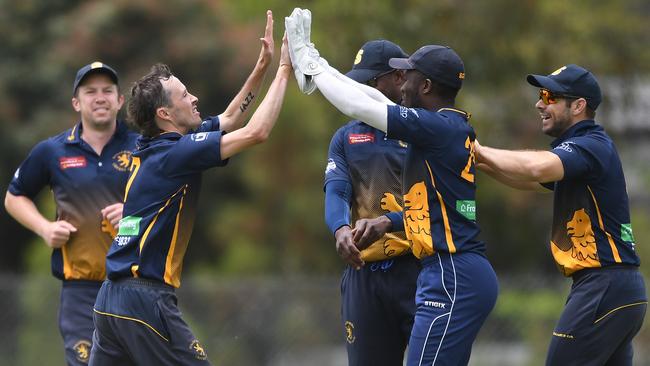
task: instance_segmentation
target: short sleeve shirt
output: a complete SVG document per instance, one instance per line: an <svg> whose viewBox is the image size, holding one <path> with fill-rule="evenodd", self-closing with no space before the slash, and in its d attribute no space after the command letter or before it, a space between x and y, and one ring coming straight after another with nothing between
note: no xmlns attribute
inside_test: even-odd
<svg viewBox="0 0 650 366"><path fill-rule="evenodd" d="M419 258L431 255L437 251L452 253L467 251L485 252L485 244L476 238L480 231L476 221L474 144L475 133L468 121L468 113L452 108L443 108L437 111L393 105L388 107L388 137L405 141L409 144L403 173L404 225L407 238L411 241L413 253Z"/></svg>
<svg viewBox="0 0 650 366"><path fill-rule="evenodd" d="M626 184L621 162L614 143L601 126L589 119L576 124L552 143L552 152L561 159L564 169L564 178L553 185L554 195L554 210L552 231L551 250L560 271L567 276L581 269L610 266L620 264L639 266L640 261L635 251L635 242L631 224Z"/></svg>

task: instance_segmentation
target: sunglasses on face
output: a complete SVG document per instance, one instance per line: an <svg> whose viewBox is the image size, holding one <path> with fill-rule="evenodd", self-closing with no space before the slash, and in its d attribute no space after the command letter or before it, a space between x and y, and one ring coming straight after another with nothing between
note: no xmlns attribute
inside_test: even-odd
<svg viewBox="0 0 650 366"><path fill-rule="evenodd" d="M387 71L379 74L374 77L366 82L366 85L370 86L374 88L377 86L378 80L380 77L391 74L392 73L397 71L396 69L392 69L392 70Z"/></svg>
<svg viewBox="0 0 650 366"><path fill-rule="evenodd" d="M582 97L570 95L555 93L552 92L547 89L540 89L539 92L539 99L541 99L544 104L547 105L554 104L558 102L558 99L572 99L574 100L582 98Z"/></svg>

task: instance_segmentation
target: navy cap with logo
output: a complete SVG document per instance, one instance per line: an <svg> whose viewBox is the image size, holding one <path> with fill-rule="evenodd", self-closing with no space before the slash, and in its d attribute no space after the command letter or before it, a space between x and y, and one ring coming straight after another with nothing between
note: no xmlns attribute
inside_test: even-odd
<svg viewBox="0 0 650 366"><path fill-rule="evenodd" d="M402 57L409 57L399 46L392 42L385 40L375 40L365 43L356 55L352 69L345 75L360 83L365 83L379 75L394 70L388 63L391 58Z"/></svg>
<svg viewBox="0 0 650 366"><path fill-rule="evenodd" d="M82 67L77 72L73 86L73 95L76 93L77 89L86 76L95 73L103 73L109 76L113 82L117 85L118 83L118 78L117 73L114 69L107 65L98 61L92 63Z"/></svg>
<svg viewBox="0 0 650 366"><path fill-rule="evenodd" d="M465 76L464 63L455 51L449 47L437 45L428 45L420 48L408 58L394 58L389 61L389 65L396 69L409 70L414 69L419 71L432 80L460 90Z"/></svg>
<svg viewBox="0 0 650 366"><path fill-rule="evenodd" d="M546 89L555 94L579 97L585 98L589 107L594 111L602 101L602 94L598 83L594 75L589 71L584 68L574 64L570 64L562 67L547 76L528 74L527 79L528 83L537 87Z"/></svg>

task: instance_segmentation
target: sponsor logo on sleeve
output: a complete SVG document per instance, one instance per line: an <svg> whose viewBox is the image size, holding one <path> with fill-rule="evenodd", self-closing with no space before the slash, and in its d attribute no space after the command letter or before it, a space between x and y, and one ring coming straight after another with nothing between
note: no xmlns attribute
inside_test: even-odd
<svg viewBox="0 0 650 366"><path fill-rule="evenodd" d="M60 157L59 160L59 165L62 170L68 169L71 168L82 168L87 166L87 161L85 157L83 156L75 156L71 157Z"/></svg>
<svg viewBox="0 0 650 366"><path fill-rule="evenodd" d="M408 108L403 106L399 106L400 116L405 119L408 117L409 112L414 114L417 118L420 118L419 114L416 109L412 108Z"/></svg>
<svg viewBox="0 0 650 366"><path fill-rule="evenodd" d="M374 134L370 133L365 133L363 134L349 134L348 136L348 140L349 144L368 143L372 143L376 140Z"/></svg>
<svg viewBox="0 0 650 366"><path fill-rule="evenodd" d="M622 224L621 227L621 239L624 241L634 243L635 241L633 233L631 224L627 223L629 224Z"/></svg>
<svg viewBox="0 0 650 366"><path fill-rule="evenodd" d="M191 140L195 141L196 142L200 142L204 141L208 138L209 132L198 132L200 133L195 133L190 135Z"/></svg>
<svg viewBox="0 0 650 366"><path fill-rule="evenodd" d="M568 142L564 142L557 146L555 149L559 149L572 153L573 151L572 147L570 145L573 143L570 141L566 141Z"/></svg>
<svg viewBox="0 0 650 366"><path fill-rule="evenodd" d="M456 201L456 209L459 213L465 217L470 220L475 221L476 217L476 205L474 200L460 200Z"/></svg>
<svg viewBox="0 0 650 366"><path fill-rule="evenodd" d="M401 117L405 119L407 118L408 114L408 108L403 106L399 106L400 114Z"/></svg>
<svg viewBox="0 0 650 366"><path fill-rule="evenodd" d="M135 236L139 235L140 228L140 224L142 217L128 216L123 218L119 222L119 227L118 236Z"/></svg>
<svg viewBox="0 0 650 366"><path fill-rule="evenodd" d="M328 159L327 165L326 167L325 174L327 174L335 170L336 170L336 164L334 160L332 159Z"/></svg>

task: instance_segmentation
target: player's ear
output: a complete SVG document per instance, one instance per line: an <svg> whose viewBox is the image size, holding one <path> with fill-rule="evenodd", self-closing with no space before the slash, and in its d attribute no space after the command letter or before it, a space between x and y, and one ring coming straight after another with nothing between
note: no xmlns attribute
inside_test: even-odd
<svg viewBox="0 0 650 366"><path fill-rule="evenodd" d="M118 101L118 110L121 109L125 101L125 98L123 94L119 94Z"/></svg>
<svg viewBox="0 0 650 366"><path fill-rule="evenodd" d="M71 100L71 103L73 108L76 112L80 112L80 102L78 98L77 97L73 97Z"/></svg>
<svg viewBox="0 0 650 366"><path fill-rule="evenodd" d="M575 115L579 115L585 111L587 106L587 102L584 98L580 98L571 103L571 105L572 113Z"/></svg>
<svg viewBox="0 0 650 366"><path fill-rule="evenodd" d="M164 120L170 120L170 117L171 115L169 111L166 107L160 107L156 109L156 116L161 119Z"/></svg>
<svg viewBox="0 0 650 366"><path fill-rule="evenodd" d="M428 78L424 78L421 83L421 86L422 94L428 94L432 92L432 81Z"/></svg>

